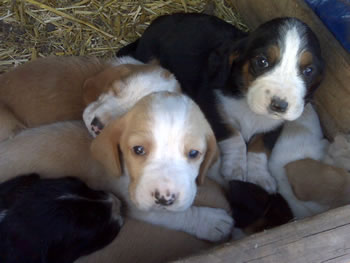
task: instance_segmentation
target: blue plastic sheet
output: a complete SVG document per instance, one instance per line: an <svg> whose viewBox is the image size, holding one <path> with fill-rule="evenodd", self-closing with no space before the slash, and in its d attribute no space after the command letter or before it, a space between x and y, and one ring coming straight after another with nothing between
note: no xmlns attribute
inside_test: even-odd
<svg viewBox="0 0 350 263"><path fill-rule="evenodd" d="M346 49L350 52L350 0L304 0L314 11L333 34L344 47Z"/></svg>

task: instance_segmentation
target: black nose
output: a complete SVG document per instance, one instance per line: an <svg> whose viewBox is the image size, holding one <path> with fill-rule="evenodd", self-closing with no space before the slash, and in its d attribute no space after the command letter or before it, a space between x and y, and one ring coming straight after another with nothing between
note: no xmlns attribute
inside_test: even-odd
<svg viewBox="0 0 350 263"><path fill-rule="evenodd" d="M286 111L288 107L288 102L278 97L273 97L271 101L270 106L269 106L271 110L275 112L282 113L286 112Z"/></svg>
<svg viewBox="0 0 350 263"><path fill-rule="evenodd" d="M159 204L165 206L169 206L173 204L175 202L176 196L175 194L170 194L170 193L165 196L160 194L159 191L156 191L154 196L156 200L155 201L156 204Z"/></svg>

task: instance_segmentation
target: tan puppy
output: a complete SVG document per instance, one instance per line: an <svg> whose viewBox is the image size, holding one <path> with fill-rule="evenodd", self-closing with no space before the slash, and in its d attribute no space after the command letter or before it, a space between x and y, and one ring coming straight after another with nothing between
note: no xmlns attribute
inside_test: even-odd
<svg viewBox="0 0 350 263"><path fill-rule="evenodd" d="M80 120L86 106L97 100L103 100L106 96L111 102L121 91L133 87L138 82L139 98L152 92L161 90L176 91L180 89L175 77L166 70L157 65L146 65L130 57L124 57L106 62L96 58L72 57L48 57L28 63L0 76L0 141L13 135L21 129L28 127L35 127L39 125L68 120ZM114 109L120 106L110 103L104 103L107 107L101 108L98 113L102 120ZM150 85L151 80L155 81L157 85Z"/></svg>
<svg viewBox="0 0 350 263"><path fill-rule="evenodd" d="M128 205L128 212L131 217L173 229L187 232L200 238L212 241L221 240L230 234L233 222L232 218L222 209L191 206L197 190L196 182L201 182L209 167L216 160L217 150L215 138L209 125L197 105L185 95L166 92L159 92L148 95L135 104L130 111L118 119L111 121L93 141L90 154L88 150L90 143L89 136L81 124L73 123L54 124L24 131L15 137L0 144L0 164L1 178L5 180L16 174L28 173L34 171L50 177L60 176L66 174L79 176L93 188L108 190L124 198Z"/></svg>

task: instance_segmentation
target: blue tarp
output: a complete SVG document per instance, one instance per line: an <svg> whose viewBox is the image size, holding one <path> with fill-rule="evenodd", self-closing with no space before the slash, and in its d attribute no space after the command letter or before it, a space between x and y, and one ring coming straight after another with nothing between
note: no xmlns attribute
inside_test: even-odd
<svg viewBox="0 0 350 263"><path fill-rule="evenodd" d="M350 52L350 0L304 0L314 11L333 34L344 47L346 49Z"/></svg>

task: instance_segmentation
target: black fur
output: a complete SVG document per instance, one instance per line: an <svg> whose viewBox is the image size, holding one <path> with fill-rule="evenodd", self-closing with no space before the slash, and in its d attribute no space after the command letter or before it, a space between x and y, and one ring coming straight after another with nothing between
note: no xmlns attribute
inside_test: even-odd
<svg viewBox="0 0 350 263"><path fill-rule="evenodd" d="M252 183L233 180L230 183L229 194L228 199L232 209L233 217L235 221L235 227L246 229L251 227L252 232L257 232L284 224L292 220L293 216L288 204L280 194L270 194L260 187Z"/></svg>
<svg viewBox="0 0 350 263"><path fill-rule="evenodd" d="M38 175L33 174L26 176L21 176L1 184L0 189L0 213L6 211L6 215L0 222L0 263L71 263L79 257L90 253L103 247L112 241L120 230L121 222L111 219L111 203L102 201L108 197L104 192L92 190L79 180L73 178L51 179L40 179ZM61 196L70 194L84 198L81 199L57 199Z"/></svg>

